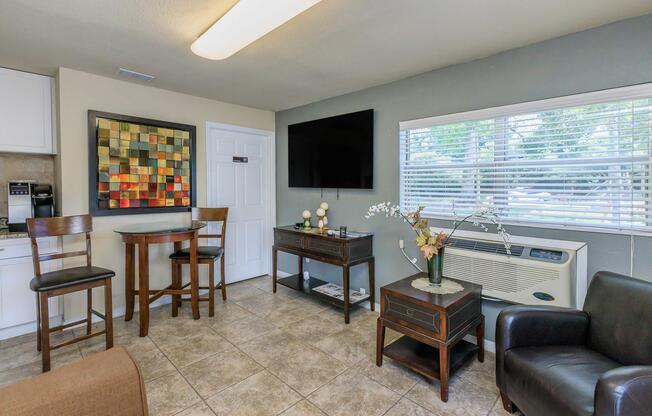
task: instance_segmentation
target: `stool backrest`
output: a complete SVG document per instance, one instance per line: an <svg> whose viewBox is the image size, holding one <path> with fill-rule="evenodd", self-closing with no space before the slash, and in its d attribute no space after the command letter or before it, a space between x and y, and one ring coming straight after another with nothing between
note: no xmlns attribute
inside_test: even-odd
<svg viewBox="0 0 652 416"><path fill-rule="evenodd" d="M228 214L228 208L192 208L192 221L213 222L221 222L222 225L220 234L201 234L197 236L200 238L218 238L221 240L220 247L225 248L226 229Z"/></svg>
<svg viewBox="0 0 652 416"><path fill-rule="evenodd" d="M26 218L28 233L31 240L32 254L35 275L40 276L40 262L45 261L70 257L86 256L87 260L87 265L91 267L91 245L90 232L92 232L92 217L89 215L80 215L76 216L59 217L43 218ZM86 250L42 255L39 254L37 238L44 237L55 237L67 235L81 234L85 233L86 245Z"/></svg>

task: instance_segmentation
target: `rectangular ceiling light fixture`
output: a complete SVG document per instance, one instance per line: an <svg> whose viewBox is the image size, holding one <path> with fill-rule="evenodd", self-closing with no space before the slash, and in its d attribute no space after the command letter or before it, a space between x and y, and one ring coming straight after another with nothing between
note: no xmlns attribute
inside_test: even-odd
<svg viewBox="0 0 652 416"><path fill-rule="evenodd" d="M207 30L191 45L191 49L195 54L208 59L217 60L226 59L253 42L321 1L322 0L241 0Z"/></svg>

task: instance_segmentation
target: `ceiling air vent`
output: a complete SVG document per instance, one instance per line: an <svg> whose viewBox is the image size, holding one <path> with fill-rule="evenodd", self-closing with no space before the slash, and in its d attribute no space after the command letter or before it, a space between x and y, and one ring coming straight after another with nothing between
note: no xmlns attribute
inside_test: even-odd
<svg viewBox="0 0 652 416"><path fill-rule="evenodd" d="M123 68L119 68L118 73L118 75L140 81L146 81L144 82L150 81L155 78L154 76L138 72Z"/></svg>

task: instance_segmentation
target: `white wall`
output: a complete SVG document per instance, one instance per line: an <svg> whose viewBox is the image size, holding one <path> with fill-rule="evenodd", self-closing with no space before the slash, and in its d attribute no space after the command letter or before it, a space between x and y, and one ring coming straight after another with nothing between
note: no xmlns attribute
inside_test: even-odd
<svg viewBox="0 0 652 416"><path fill-rule="evenodd" d="M193 125L197 126L197 206L206 206L206 150L205 123L210 121L272 131L275 127L275 117L273 112L235 105L99 76L66 68L60 68L57 77L57 94L59 117L59 152L56 163L57 171L58 208L60 215L88 214L88 144L87 111L90 109ZM94 218L94 231L92 235L93 265L109 268L117 272L113 282L113 300L114 310L121 310L125 305L124 286L124 246L114 229L122 225L150 222L162 222L179 223L190 218L188 212L165 214L125 215ZM170 266L167 257L172 248L171 244L150 246L150 288L165 287L170 281ZM85 313L85 294L66 295L64 302L64 316L67 321L76 319ZM75 238L66 238L63 243L66 250L77 249L82 240ZM95 290L94 303L103 311L103 295L100 290ZM66 266L76 265L81 260L70 259Z"/></svg>

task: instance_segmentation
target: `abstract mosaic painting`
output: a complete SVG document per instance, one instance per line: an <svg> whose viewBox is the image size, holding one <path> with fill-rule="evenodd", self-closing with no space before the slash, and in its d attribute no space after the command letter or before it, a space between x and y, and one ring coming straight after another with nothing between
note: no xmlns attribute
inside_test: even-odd
<svg viewBox="0 0 652 416"><path fill-rule="evenodd" d="M194 131L177 126L160 126L139 122L128 121L95 115L96 160L97 164L96 189L97 193L96 206L97 210L119 213L135 213L134 208L141 212L154 212L160 208L189 208L193 203L192 175Z"/></svg>

